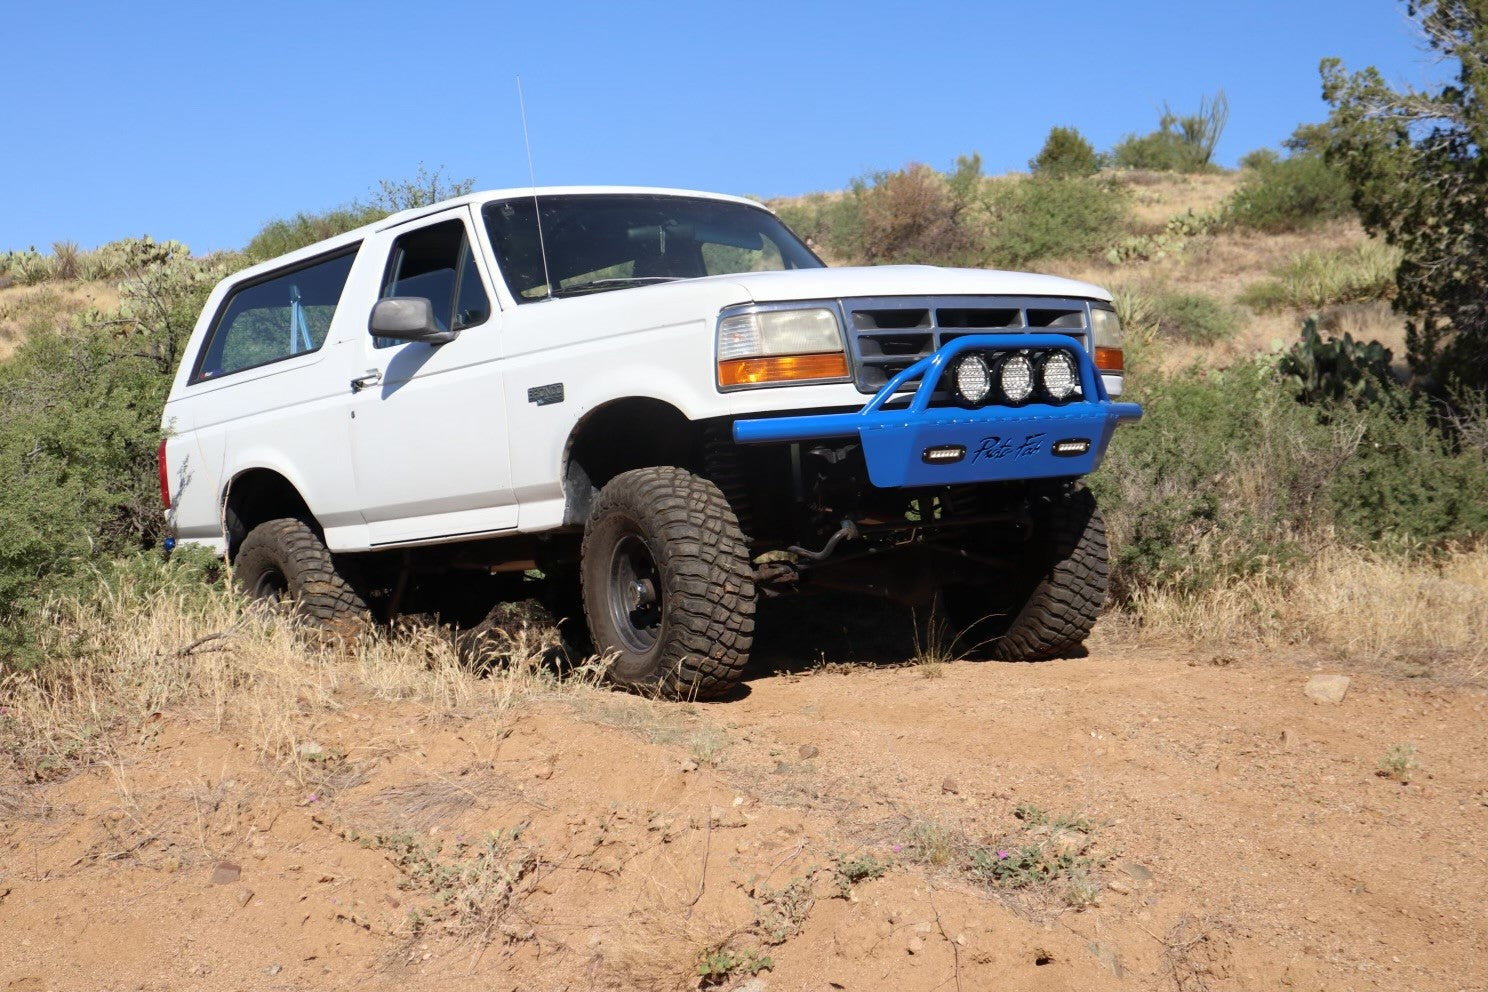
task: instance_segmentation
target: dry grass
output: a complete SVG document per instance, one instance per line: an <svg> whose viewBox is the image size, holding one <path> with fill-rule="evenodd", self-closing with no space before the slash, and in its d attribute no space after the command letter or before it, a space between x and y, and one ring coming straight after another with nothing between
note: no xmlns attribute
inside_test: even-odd
<svg viewBox="0 0 1488 992"><path fill-rule="evenodd" d="M414 630L392 637L373 632L351 645L316 645L292 625L221 588L143 593L129 580L101 586L94 599L57 602L49 610L43 640L52 661L36 670L6 675L0 683L0 751L31 775L44 778L77 764L100 760L117 736L138 727L154 713L173 707L245 739L262 757L280 762L302 780L319 773L302 753L311 716L359 698L418 702L433 716L462 712L501 713L531 696L594 685L600 672L597 666L583 668L560 681L535 652L483 677L462 668L450 635L440 630ZM533 644L547 644L545 638L534 635Z"/></svg>
<svg viewBox="0 0 1488 992"><path fill-rule="evenodd" d="M572 697L573 713L579 719L631 733L652 744L685 749L691 759L700 766L717 767L722 763L731 743L727 730L706 719L695 705L612 693L594 693Z"/></svg>
<svg viewBox="0 0 1488 992"><path fill-rule="evenodd" d="M359 805L358 813L390 830L395 826L426 835L432 827L448 824L467 811L484 805L483 796L490 793L490 776L476 776L461 783L444 777L428 778L385 788Z"/></svg>
<svg viewBox="0 0 1488 992"><path fill-rule="evenodd" d="M0 289L0 362L8 359L27 337L44 328L65 327L75 317L95 308L104 311L117 309L120 299L117 288L107 282L82 282L78 283L50 283L33 286L18 285Z"/></svg>
<svg viewBox="0 0 1488 992"><path fill-rule="evenodd" d="M633 924L595 948L596 971L617 980L622 988L667 990L697 989L699 977L699 963L705 955L726 947L740 935L742 928L721 916L699 913L690 915L671 907L646 907L635 914Z"/></svg>
<svg viewBox="0 0 1488 992"><path fill-rule="evenodd" d="M1462 550L1435 563L1342 548L1325 548L1296 573L1258 576L1190 597L1155 590L1139 593L1125 615L1128 636L1198 642L1252 644L1268 647L1303 646L1334 653L1348 660L1416 674L1430 673L1476 681L1488 673L1488 549Z"/></svg>
<svg viewBox="0 0 1488 992"><path fill-rule="evenodd" d="M1186 174L1144 171L1115 173L1121 185L1128 190L1131 199L1133 224L1140 232L1153 233L1161 231L1169 219L1190 210L1199 213L1215 210L1232 194L1239 184L1239 172Z"/></svg>
<svg viewBox="0 0 1488 992"><path fill-rule="evenodd" d="M1190 238L1182 252L1155 259L1114 264L1109 262L1071 261L1043 266L1053 273L1105 285L1117 284L1128 285L1165 284L1232 303L1250 285L1270 279L1277 265L1305 251L1324 253L1351 251L1367 241L1358 223L1340 221L1305 233L1261 234L1256 232L1223 230L1213 234Z"/></svg>
<svg viewBox="0 0 1488 992"><path fill-rule="evenodd" d="M933 604L922 613L919 609L912 610L914 650L911 660L925 679L944 678L947 665L962 659L963 655L955 651L965 632L953 630L948 621Z"/></svg>
<svg viewBox="0 0 1488 992"><path fill-rule="evenodd" d="M1402 250L1378 240L1369 239L1345 248L1328 251L1309 249L1300 252L1272 269L1272 278L1253 283L1241 293L1241 301L1258 311L1277 310L1316 311L1332 305L1387 300L1394 296L1394 277L1402 257Z"/></svg>

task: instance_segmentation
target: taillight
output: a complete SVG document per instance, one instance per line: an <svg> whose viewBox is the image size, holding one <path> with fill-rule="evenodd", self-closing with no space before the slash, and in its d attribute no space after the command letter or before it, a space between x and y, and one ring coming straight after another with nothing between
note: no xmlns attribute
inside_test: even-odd
<svg viewBox="0 0 1488 992"><path fill-rule="evenodd" d="M167 440L162 437L157 450L157 457L159 480L162 503L165 509L170 510L171 504L169 481L169 474L166 455L167 447Z"/></svg>

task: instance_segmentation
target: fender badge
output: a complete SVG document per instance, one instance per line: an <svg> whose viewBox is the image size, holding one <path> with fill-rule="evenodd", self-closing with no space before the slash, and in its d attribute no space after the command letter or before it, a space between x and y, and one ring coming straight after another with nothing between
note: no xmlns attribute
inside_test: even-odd
<svg viewBox="0 0 1488 992"><path fill-rule="evenodd" d="M528 401L539 406L549 405L564 402L564 386L561 382L529 388L527 392Z"/></svg>
<svg viewBox="0 0 1488 992"><path fill-rule="evenodd" d="M1057 441L1052 446L1052 453L1057 456L1072 457L1088 453L1091 447L1091 440L1082 438L1073 438Z"/></svg>
<svg viewBox="0 0 1488 992"><path fill-rule="evenodd" d="M923 462L928 464L951 463L959 462L965 457L966 449L964 445L940 445L926 448L922 455Z"/></svg>

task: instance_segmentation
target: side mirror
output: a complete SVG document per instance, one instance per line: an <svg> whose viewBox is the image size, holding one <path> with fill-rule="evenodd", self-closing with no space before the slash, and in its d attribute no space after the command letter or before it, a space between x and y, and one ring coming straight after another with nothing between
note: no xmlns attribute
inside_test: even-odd
<svg viewBox="0 0 1488 992"><path fill-rule="evenodd" d="M433 345L440 345L453 341L459 332L441 328L435 318L431 301L420 297L391 297L377 301L372 309L369 324L369 333L374 336L402 341L422 342Z"/></svg>

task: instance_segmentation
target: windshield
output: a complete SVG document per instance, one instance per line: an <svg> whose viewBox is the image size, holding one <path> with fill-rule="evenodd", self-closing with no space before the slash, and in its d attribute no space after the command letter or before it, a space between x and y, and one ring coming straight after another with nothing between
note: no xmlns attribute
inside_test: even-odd
<svg viewBox="0 0 1488 992"><path fill-rule="evenodd" d="M490 202L483 209L485 224L503 276L518 303L585 294L673 280L734 273L824 267L822 263L774 215L763 209L726 201L652 194L584 194L540 196L542 244L546 251L546 275L532 197Z"/></svg>

